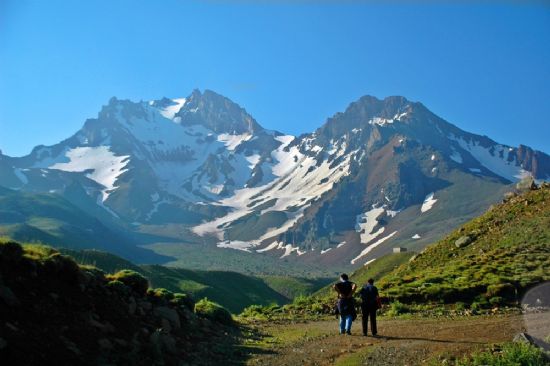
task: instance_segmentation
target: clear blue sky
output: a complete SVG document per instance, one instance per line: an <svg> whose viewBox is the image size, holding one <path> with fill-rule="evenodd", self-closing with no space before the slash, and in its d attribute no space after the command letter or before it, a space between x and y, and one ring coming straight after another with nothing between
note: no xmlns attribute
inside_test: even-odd
<svg viewBox="0 0 550 366"><path fill-rule="evenodd" d="M194 88L215 90L244 106L264 127L294 134L312 131L337 111L341 111L352 101L365 94L378 96L401 95L423 103L440 116L468 131L487 135L499 142L515 145L522 143L550 153L550 2L481 2L393 1L387 4L370 1L241 1L129 0L57 1L0 0L0 150L11 156L25 155L34 145L56 143L77 131L87 118L94 117L111 96L135 100L185 96Z"/></svg>

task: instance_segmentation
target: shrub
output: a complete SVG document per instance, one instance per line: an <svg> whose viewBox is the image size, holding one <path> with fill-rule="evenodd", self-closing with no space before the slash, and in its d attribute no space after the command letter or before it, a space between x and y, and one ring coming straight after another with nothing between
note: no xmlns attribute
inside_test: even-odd
<svg viewBox="0 0 550 366"><path fill-rule="evenodd" d="M173 299L174 299L174 293L164 288L154 288L156 289L151 289L147 290L147 295L154 298L156 300L164 301L167 302Z"/></svg>
<svg viewBox="0 0 550 366"><path fill-rule="evenodd" d="M465 358L456 364L460 366L479 366L484 365L507 366L523 365L536 366L542 366L548 364L542 351L538 348L532 345L524 343L507 343L502 346L502 349L497 352L486 351L472 354L470 358Z"/></svg>
<svg viewBox="0 0 550 366"><path fill-rule="evenodd" d="M129 288L122 282L118 280L111 280L113 281L109 281L106 285L108 289L114 292L121 294L128 294L129 290Z"/></svg>
<svg viewBox="0 0 550 366"><path fill-rule="evenodd" d="M195 313L200 317L209 319L213 321L228 325L232 324L233 320L231 314L224 308L218 304L214 302L210 301L206 298L203 298L195 304Z"/></svg>
<svg viewBox="0 0 550 366"><path fill-rule="evenodd" d="M63 255L58 252L53 252L44 262L44 269L49 272L59 274L63 278L70 281L76 281L80 272L80 268L78 265L71 257Z"/></svg>
<svg viewBox="0 0 550 366"><path fill-rule="evenodd" d="M464 311L466 308L466 304L463 302L456 302L455 305L455 310L460 311Z"/></svg>
<svg viewBox="0 0 550 366"><path fill-rule="evenodd" d="M149 285L148 280L139 273L131 270L122 270L114 274L106 276L110 280L117 280L123 283L127 286L133 291L140 295L144 295L147 291Z"/></svg>
<svg viewBox="0 0 550 366"><path fill-rule="evenodd" d="M489 303L494 306L496 306L504 304L504 300L503 298L498 296L494 296L489 299Z"/></svg>
<svg viewBox="0 0 550 366"><path fill-rule="evenodd" d="M181 293L175 293L173 298L171 301L173 304L184 307L191 311L193 311L195 306L195 302L189 295Z"/></svg>
<svg viewBox="0 0 550 366"><path fill-rule="evenodd" d="M23 249L20 244L12 241L6 242L0 242L0 261L7 263L14 263L20 260L23 255Z"/></svg>
<svg viewBox="0 0 550 366"><path fill-rule="evenodd" d="M508 283L501 283L497 284L489 285L487 288L486 296L489 298L497 296L509 300L514 300L516 297L516 288L512 284Z"/></svg>
<svg viewBox="0 0 550 366"><path fill-rule="evenodd" d="M406 305L398 301L396 301L391 303L390 307L387 313L387 315L391 316L395 316L407 313L410 311L410 308Z"/></svg>
<svg viewBox="0 0 550 366"><path fill-rule="evenodd" d="M257 318L263 319L267 318L266 315L270 313L269 312L264 306L258 305L251 305L247 307L242 311L241 316L247 318L254 318L259 319Z"/></svg>

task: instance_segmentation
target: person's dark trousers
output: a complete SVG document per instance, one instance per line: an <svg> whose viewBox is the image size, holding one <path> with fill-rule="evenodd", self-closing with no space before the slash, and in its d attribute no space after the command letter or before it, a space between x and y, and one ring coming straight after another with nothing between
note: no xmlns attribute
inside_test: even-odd
<svg viewBox="0 0 550 366"><path fill-rule="evenodd" d="M372 335L376 335L377 333L376 313L377 309L376 307L361 306L362 314L362 326L363 334L366 335L368 334L368 324L369 318L370 316L371 325L371 329Z"/></svg>

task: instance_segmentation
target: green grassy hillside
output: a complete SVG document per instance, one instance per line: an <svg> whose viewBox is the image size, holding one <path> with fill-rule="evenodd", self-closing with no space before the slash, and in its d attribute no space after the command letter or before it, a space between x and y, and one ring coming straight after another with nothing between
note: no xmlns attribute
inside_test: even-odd
<svg viewBox="0 0 550 366"><path fill-rule="evenodd" d="M372 278L376 281L388 274L409 260L416 253L410 252L402 252L404 253L389 254L379 258L373 262L366 266L361 267L349 275L351 281L355 282L359 287L365 285L368 279ZM321 298L334 297L334 292L332 288L332 284L331 284L321 289L314 294L314 297ZM335 282L339 279L335 278L332 282Z"/></svg>
<svg viewBox="0 0 550 366"><path fill-rule="evenodd" d="M519 196L510 198L505 202L494 207L483 215L469 222L440 241L428 247L411 261L383 278L378 285L383 293L392 299L404 302L437 302L452 303L456 302L477 303L483 306L505 304L514 304L528 288L540 282L550 280L550 185L543 185L540 189L529 191Z"/></svg>

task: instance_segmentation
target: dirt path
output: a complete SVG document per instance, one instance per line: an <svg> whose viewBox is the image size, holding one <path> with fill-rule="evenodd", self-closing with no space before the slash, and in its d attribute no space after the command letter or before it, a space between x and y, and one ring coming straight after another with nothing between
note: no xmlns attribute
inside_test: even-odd
<svg viewBox="0 0 550 366"><path fill-rule="evenodd" d="M488 344L510 341L516 333L524 330L524 318L519 315L511 316L473 317L454 319L379 319L379 338L367 337L362 336L360 320L354 323L351 336L337 334L337 320L328 320L297 323L255 325L255 330L263 336L255 342L251 341L251 349L255 349L247 363L249 365L361 365L417 365L429 362L443 363L445 359L460 357L476 349L487 347Z"/></svg>

